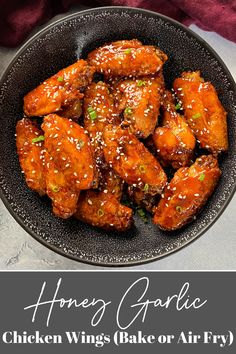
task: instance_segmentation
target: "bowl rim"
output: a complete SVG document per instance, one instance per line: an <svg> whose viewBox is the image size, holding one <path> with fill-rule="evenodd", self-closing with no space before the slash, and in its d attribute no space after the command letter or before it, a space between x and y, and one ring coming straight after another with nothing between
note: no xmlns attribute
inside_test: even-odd
<svg viewBox="0 0 236 354"><path fill-rule="evenodd" d="M231 85L235 97L236 95L236 84L232 75L225 63L213 48L200 36L192 30L174 19L156 12L147 9L124 6L106 6L102 7L91 8L75 12L64 16L46 25L25 41L16 52L5 69L3 71L0 78L0 89L3 83L8 76L9 72L14 64L25 49L38 38L45 33L51 28L61 23L78 17L78 16L109 10L114 10L112 11L120 10L140 13L141 14L148 14L168 22L176 27L177 27L189 34L204 46L217 60L226 74ZM217 214L214 217L194 238L191 238L178 247L173 250L168 251L164 254L151 256L150 258L125 262L126 261L118 262L108 262L87 260L71 254L64 252L59 248L43 239L34 231L27 227L21 217L15 212L7 199L0 184L0 197L4 205L11 215L24 230L37 241L48 248L50 250L68 259L97 267L112 267L110 268L139 266L143 264L150 263L159 260L183 249L191 243L195 241L214 225L214 224L220 217L234 196L236 189L236 180L232 191L225 200Z"/></svg>

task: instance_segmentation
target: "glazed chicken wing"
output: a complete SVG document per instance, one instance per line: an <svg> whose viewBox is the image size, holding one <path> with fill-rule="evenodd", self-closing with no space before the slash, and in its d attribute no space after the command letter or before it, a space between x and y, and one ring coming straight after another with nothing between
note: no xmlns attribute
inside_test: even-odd
<svg viewBox="0 0 236 354"><path fill-rule="evenodd" d="M133 39L135 40L124 40L111 43L98 48L91 52L88 56L89 63L95 67L97 72L103 73L107 76L138 76L154 74L160 70L167 59L167 56L158 47L147 45L143 45L140 41Z"/></svg>
<svg viewBox="0 0 236 354"><path fill-rule="evenodd" d="M75 217L82 221L94 226L107 230L111 230L124 231L128 229L132 226L133 222L133 210L119 203L112 195L108 194L109 195L102 194L96 191L89 190L88 192L82 194L79 200L78 207Z"/></svg>
<svg viewBox="0 0 236 354"><path fill-rule="evenodd" d="M218 164L217 159L210 155L208 156L202 156L196 160L196 162L190 167L184 167L179 169L175 174L173 178L165 188L163 197L157 206L153 220L161 229L169 231L179 229L187 223L191 221L203 206L213 192L221 174Z"/></svg>
<svg viewBox="0 0 236 354"><path fill-rule="evenodd" d="M135 187L144 188L148 186L150 195L156 194L161 192L165 185L167 180L166 175L159 163L154 157L138 139L126 129L122 129L121 127L109 125L104 130L104 155L107 162L122 179L129 184L131 184Z"/></svg>
<svg viewBox="0 0 236 354"><path fill-rule="evenodd" d="M103 176L104 178L100 186L99 191L92 191L90 190L82 193L79 199L77 211L75 217L94 226L107 230L111 230L124 231L130 228L133 223L133 210L120 203L123 181L111 170L105 172Z"/></svg>
<svg viewBox="0 0 236 354"><path fill-rule="evenodd" d="M92 80L95 69L84 60L80 60L75 63L61 70L56 74L52 76L26 95L24 98L24 111L27 116L40 116L55 112L70 104L75 100L77 100L83 97L83 95L80 91L84 89Z"/></svg>
<svg viewBox="0 0 236 354"><path fill-rule="evenodd" d="M165 165L171 165L176 169L189 165L193 156L193 152L195 147L195 138L191 130L185 120L181 115L176 112L175 106L172 95L169 91L166 91L163 98L163 108L164 112L163 121L163 126L156 129L153 135L153 140L157 150L158 155Z"/></svg>
<svg viewBox="0 0 236 354"><path fill-rule="evenodd" d="M52 199L53 205L53 210L56 215L66 219L75 212L80 190L88 189L92 187L94 176L94 165L91 147L88 136L85 134L84 129L74 122L54 114L45 117L42 127L45 134L45 145L46 153L45 157L46 167L46 176L47 194Z"/></svg>
<svg viewBox="0 0 236 354"><path fill-rule="evenodd" d="M174 84L174 88L182 104L187 122L197 139L200 143L200 147L207 149L214 154L217 154L228 149L227 123L226 116L226 112L218 98L216 90L210 82L205 82L203 78L200 77L200 71L195 72L184 72L180 78L175 79Z"/></svg>
<svg viewBox="0 0 236 354"><path fill-rule="evenodd" d="M158 119L161 97L164 85L164 81L162 73L160 73L154 76L148 76L137 78L120 80L113 87L115 102L119 112L123 112L123 126L129 127L129 131L140 138L146 138L153 133Z"/></svg>
<svg viewBox="0 0 236 354"><path fill-rule="evenodd" d="M17 151L22 171L24 173L26 182L29 188L37 192L41 195L44 195L46 191L46 186L44 174L44 141L43 133L30 119L25 118L17 122L16 131L16 139Z"/></svg>
<svg viewBox="0 0 236 354"><path fill-rule="evenodd" d="M103 144L103 131L106 125L110 123L116 124L120 121L116 110L114 106L113 98L110 93L108 87L105 82L101 82L96 83L94 82L88 86L85 92L83 109L84 115L84 128L88 131L90 138L91 144L94 154L97 170L96 174L97 186L99 181L100 175L100 169L105 167L105 163L102 146Z"/></svg>

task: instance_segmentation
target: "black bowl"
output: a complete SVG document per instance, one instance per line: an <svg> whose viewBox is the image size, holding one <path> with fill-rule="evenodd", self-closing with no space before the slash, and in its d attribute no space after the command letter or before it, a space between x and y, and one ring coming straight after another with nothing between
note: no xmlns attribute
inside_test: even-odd
<svg viewBox="0 0 236 354"><path fill-rule="evenodd" d="M180 24L164 16L148 11L133 8L111 7L104 7L85 11L70 15L48 26L33 37L20 49L2 77L0 99L1 104L0 113L1 128L0 133L0 176L1 196L8 210L27 232L46 246L63 255L79 261L101 265L128 265L141 263L156 259L168 254L184 246L204 233L219 217L233 196L236 184L236 99L235 84L227 68L218 56L204 41L191 31ZM230 146L229 153L222 158L221 165L223 173L216 191L195 221L180 231L169 234L161 231L151 223L147 225L141 219L136 218L134 227L128 232L121 234L104 232L72 219L66 221L54 217L51 212L50 201L46 198L41 198L27 188L18 163L14 138L16 122L22 117L22 100L24 95L49 76L80 58L85 58L89 51L107 42L122 39L131 39L136 38L147 44L157 45L168 54L169 59L165 66L164 74L167 85L170 86L176 76L185 70L200 70L205 79L211 81L217 89L221 100L228 113L229 139Z"/></svg>

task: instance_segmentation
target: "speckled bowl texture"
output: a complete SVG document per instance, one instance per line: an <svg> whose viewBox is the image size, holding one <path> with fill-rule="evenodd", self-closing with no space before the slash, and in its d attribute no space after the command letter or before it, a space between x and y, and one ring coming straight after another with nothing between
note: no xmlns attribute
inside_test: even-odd
<svg viewBox="0 0 236 354"><path fill-rule="evenodd" d="M46 246L63 255L79 261L100 265L132 265L153 260L176 251L201 235L216 221L231 199L235 190L236 180L236 101L235 84L228 70L214 51L201 39L195 34L175 21L155 13L138 9L115 7L107 7L88 10L68 16L50 25L29 40L16 55L2 77L0 97L0 178L1 196L8 210L26 231ZM217 89L220 98L228 113L229 139L230 144L229 153L222 157L220 163L223 174L216 191L195 221L179 231L174 233L163 232L150 222L146 225L139 217L135 217L135 227L123 234L103 232L73 219L62 220L53 216L49 199L40 197L27 188L17 158L14 133L17 120L22 118L23 96L46 78L80 58L85 58L90 51L107 42L122 39L131 39L136 38L147 44L157 45L168 54L169 59L165 66L164 73L167 86L171 85L175 77L185 70L200 70L205 79L211 81Z"/></svg>

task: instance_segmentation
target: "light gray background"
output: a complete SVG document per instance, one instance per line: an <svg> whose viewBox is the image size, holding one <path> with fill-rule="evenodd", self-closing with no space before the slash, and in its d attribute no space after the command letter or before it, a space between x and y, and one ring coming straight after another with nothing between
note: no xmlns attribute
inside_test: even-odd
<svg viewBox="0 0 236 354"><path fill-rule="evenodd" d="M216 270L220 269L225 270L233 269L236 270L236 197L234 197L223 214L213 227L209 230L201 237L180 251L160 260L139 266L131 267L128 269L145 270L194 270L203 269ZM87 269L92 270L104 268L102 267L92 266L76 262L63 257L49 250L36 241L19 226L9 213L0 200L0 269L5 270L18 270L29 269L36 270L45 269L49 270L58 269L72 270ZM227 40L215 33L203 31L193 24L190 28L208 42L216 51L225 63L236 81L236 44ZM0 47L0 76L7 66L17 50ZM64 15L58 15L53 20L58 19ZM81 9L75 8L70 12Z"/></svg>

